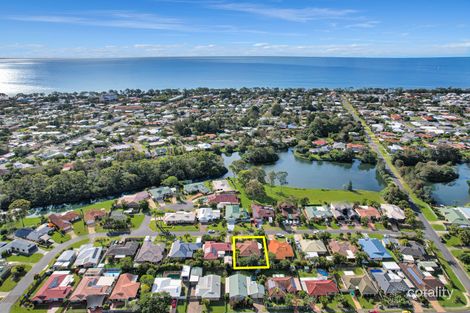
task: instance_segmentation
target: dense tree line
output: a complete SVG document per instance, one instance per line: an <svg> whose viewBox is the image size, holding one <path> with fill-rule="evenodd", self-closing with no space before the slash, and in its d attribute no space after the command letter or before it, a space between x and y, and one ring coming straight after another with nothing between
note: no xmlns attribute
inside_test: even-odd
<svg viewBox="0 0 470 313"><path fill-rule="evenodd" d="M272 147L251 147L242 155L242 159L248 163L254 164L256 165L260 164L273 163L275 162L280 158Z"/></svg>
<svg viewBox="0 0 470 313"><path fill-rule="evenodd" d="M393 157L394 162L399 162L399 165L410 166L415 166L419 162L423 162L434 161L439 164L443 164L447 163L456 164L462 162L462 156L459 150L451 146L447 145L439 145L434 148L418 150L419 149L406 149L402 151L397 152Z"/></svg>
<svg viewBox="0 0 470 313"><path fill-rule="evenodd" d="M0 203L2 208L6 208L8 204L16 199L25 199L31 201L33 206L79 202L85 200L119 194L125 192L139 190L152 186L157 186L171 175L180 180L195 180L222 176L228 170L224 167L222 157L209 152L194 152L186 154L155 159L127 160L121 162L117 161L106 165L99 161L81 170L75 171L64 171L51 176L41 173L28 174L2 182L0 186L1 196Z"/></svg>

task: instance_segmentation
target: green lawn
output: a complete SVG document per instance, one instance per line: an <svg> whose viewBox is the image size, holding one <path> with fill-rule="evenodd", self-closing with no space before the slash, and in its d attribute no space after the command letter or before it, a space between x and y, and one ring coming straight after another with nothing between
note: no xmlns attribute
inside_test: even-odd
<svg viewBox="0 0 470 313"><path fill-rule="evenodd" d="M83 235L88 234L88 229L83 220L76 221L78 222L73 223L73 227L74 233L78 236L79 236Z"/></svg>
<svg viewBox="0 0 470 313"><path fill-rule="evenodd" d="M446 239L446 244L447 246L458 247L462 246L462 242L461 241L458 237L454 236L451 236L447 241Z"/></svg>
<svg viewBox="0 0 470 313"><path fill-rule="evenodd" d="M82 210L84 213L90 210L95 209L105 209L106 211L110 211L115 199L111 199L113 200L108 200L92 204L79 208L75 210L77 213L81 213Z"/></svg>
<svg viewBox="0 0 470 313"><path fill-rule="evenodd" d="M364 297L361 296L357 298L359 302L363 308L363 309L370 310L375 308L376 301L372 298Z"/></svg>
<svg viewBox="0 0 470 313"><path fill-rule="evenodd" d="M22 228L24 222L24 227L35 227L39 225L41 221L41 217L27 217L23 219L23 222L20 220L15 221L2 224L1 228L3 229L7 229L8 230L12 228Z"/></svg>
<svg viewBox="0 0 470 313"><path fill-rule="evenodd" d="M446 231L446 227L444 225L440 224L432 224L432 228L437 231Z"/></svg>
<svg viewBox="0 0 470 313"><path fill-rule="evenodd" d="M52 235L51 237L54 242L59 243L63 243L69 241L71 238L72 237L68 234L67 233L63 234L61 232L55 231Z"/></svg>
<svg viewBox="0 0 470 313"><path fill-rule="evenodd" d="M210 230L221 231L227 230L226 229L226 227L224 227L222 222L221 221L216 224L209 224L207 228Z"/></svg>
<svg viewBox="0 0 470 313"><path fill-rule="evenodd" d="M85 239L84 239L73 244L68 247L74 249L81 247L80 246L88 243L91 241L87 238Z"/></svg>
<svg viewBox="0 0 470 313"><path fill-rule="evenodd" d="M229 179L229 182L232 187L239 191L239 195L242 207L248 209L250 213L251 211L251 206L252 200L249 199L244 190L244 189L238 181L237 179L231 178L233 179Z"/></svg>
<svg viewBox="0 0 470 313"><path fill-rule="evenodd" d="M9 262L30 263L37 263L43 256L43 254L37 253L34 254L30 256L18 255L12 255L7 257L6 260Z"/></svg>
<svg viewBox="0 0 470 313"><path fill-rule="evenodd" d="M0 286L0 292L8 292L12 290L16 285L19 282L12 279L12 275L9 275ZM29 265L25 265L25 273L29 271L31 268L31 266Z"/></svg>
<svg viewBox="0 0 470 313"><path fill-rule="evenodd" d="M134 229L138 229L141 225L145 217L145 215L143 214L136 214L131 217L131 228Z"/></svg>
<svg viewBox="0 0 470 313"><path fill-rule="evenodd" d="M370 200L378 202L384 202L379 192L360 190L353 191L341 190L313 189L308 189L289 187L285 186L281 188L280 186L272 186L266 185L265 189L267 196L277 201L281 200L290 196L293 196L299 199L308 198L310 203L313 204L330 203L336 201L363 202L361 201Z"/></svg>
<svg viewBox="0 0 470 313"><path fill-rule="evenodd" d="M162 228L171 232L181 232L188 231L186 232L198 231L200 226L196 225L176 225L168 226L161 221L158 221L158 222ZM156 224L157 221L153 220L152 220L149 225L150 229L154 231L158 231Z"/></svg>

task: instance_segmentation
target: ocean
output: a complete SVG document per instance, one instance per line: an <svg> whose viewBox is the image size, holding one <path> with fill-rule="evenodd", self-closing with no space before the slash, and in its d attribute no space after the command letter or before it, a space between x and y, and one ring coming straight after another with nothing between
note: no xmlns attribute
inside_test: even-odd
<svg viewBox="0 0 470 313"><path fill-rule="evenodd" d="M470 58L365 58L285 57L179 57L171 58L156 58L86 59L0 59L0 92L8 94L61 91L92 91L123 90L127 88L154 89L210 87L208 88L275 87L283 88L292 87L312 88L316 87L335 88L358 88L369 87L392 88L400 87L405 88L470 87Z"/></svg>

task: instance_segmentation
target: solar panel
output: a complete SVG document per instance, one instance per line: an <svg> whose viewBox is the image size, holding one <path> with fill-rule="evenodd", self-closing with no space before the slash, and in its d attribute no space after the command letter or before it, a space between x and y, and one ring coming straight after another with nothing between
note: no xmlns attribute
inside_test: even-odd
<svg viewBox="0 0 470 313"><path fill-rule="evenodd" d="M410 273L418 284L422 285L423 283L423 282L412 269L413 268L407 268L408 273Z"/></svg>
<svg viewBox="0 0 470 313"><path fill-rule="evenodd" d="M54 277L54 279L52 281L49 285L49 289L52 289L58 287L59 283L59 277Z"/></svg>

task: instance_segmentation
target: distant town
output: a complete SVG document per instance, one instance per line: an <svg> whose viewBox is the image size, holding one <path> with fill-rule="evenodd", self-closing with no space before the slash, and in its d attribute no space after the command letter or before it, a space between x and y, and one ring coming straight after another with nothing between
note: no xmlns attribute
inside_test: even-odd
<svg viewBox="0 0 470 313"><path fill-rule="evenodd" d="M470 308L470 90L454 89L415 90L389 89L291 89L263 88L217 89L202 88L183 90L112 90L100 92L0 95L0 255L0 312L28 313L65 312L141 312L145 313L250 312L468 312Z"/></svg>

